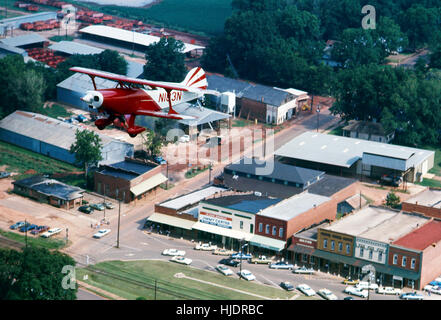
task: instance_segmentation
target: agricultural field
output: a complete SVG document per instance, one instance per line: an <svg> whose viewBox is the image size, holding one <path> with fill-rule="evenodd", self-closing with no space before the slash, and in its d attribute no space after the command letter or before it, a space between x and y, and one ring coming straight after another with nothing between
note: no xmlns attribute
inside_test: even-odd
<svg viewBox="0 0 441 320"><path fill-rule="evenodd" d="M91 9L126 18L140 20L146 23L157 24L169 28L185 32L190 32L201 35L214 35L222 32L225 20L232 14L231 0L189 0L185 1L179 0L163 0L150 7L143 7L139 8L115 6L98 6L93 4L74 1L69 1Z"/></svg>

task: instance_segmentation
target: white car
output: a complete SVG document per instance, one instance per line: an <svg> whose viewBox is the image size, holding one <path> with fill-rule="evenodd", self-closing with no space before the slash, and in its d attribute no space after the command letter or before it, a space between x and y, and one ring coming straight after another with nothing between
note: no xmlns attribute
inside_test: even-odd
<svg viewBox="0 0 441 320"><path fill-rule="evenodd" d="M163 249L162 255L171 256L183 256L187 253L183 250L173 249L165 249L164 251Z"/></svg>
<svg viewBox="0 0 441 320"><path fill-rule="evenodd" d="M397 288L389 287L380 287L378 288L377 288L376 292L380 294L400 295L401 293L401 289Z"/></svg>
<svg viewBox="0 0 441 320"><path fill-rule="evenodd" d="M298 268L292 271L293 273L300 274L314 274L315 272L315 270L311 268L301 267Z"/></svg>
<svg viewBox="0 0 441 320"><path fill-rule="evenodd" d="M53 228L49 230L41 235L41 237L48 238L56 234L60 233L63 229L61 228Z"/></svg>
<svg viewBox="0 0 441 320"><path fill-rule="evenodd" d="M182 264L189 265L192 263L192 259L183 257L184 256L173 256L171 259L171 261Z"/></svg>
<svg viewBox="0 0 441 320"><path fill-rule="evenodd" d="M101 229L103 230L100 230L96 233L92 236L95 238L101 238L111 232L111 229Z"/></svg>
<svg viewBox="0 0 441 320"><path fill-rule="evenodd" d="M354 285L358 288L362 289L366 289L377 290L379 286L375 283L370 283L366 281L361 281Z"/></svg>
<svg viewBox="0 0 441 320"><path fill-rule="evenodd" d="M439 286L432 286L433 287L429 290L431 293L440 294L441 296L441 287Z"/></svg>
<svg viewBox="0 0 441 320"><path fill-rule="evenodd" d="M190 136L188 135L184 135L179 138L179 142L185 142L183 143L188 142L190 141Z"/></svg>
<svg viewBox="0 0 441 320"><path fill-rule="evenodd" d="M334 294L329 290L325 288L318 290L318 295L319 295L325 299L328 300L338 300L337 296Z"/></svg>
<svg viewBox="0 0 441 320"><path fill-rule="evenodd" d="M359 287L351 286L349 286L345 288L344 292L348 294L354 295L360 297L367 298L368 296L368 291Z"/></svg>
<svg viewBox="0 0 441 320"><path fill-rule="evenodd" d="M216 268L217 270L226 276L228 276L233 275L233 271L229 268L223 265L217 265Z"/></svg>
<svg viewBox="0 0 441 320"><path fill-rule="evenodd" d="M209 251L213 251L217 249L217 247L216 245L212 245L209 243L200 243L196 245L194 249L197 250Z"/></svg>
<svg viewBox="0 0 441 320"><path fill-rule="evenodd" d="M299 284L296 288L303 293L308 296L313 296L317 293L315 291L306 284Z"/></svg>
<svg viewBox="0 0 441 320"><path fill-rule="evenodd" d="M245 270L243 270L239 272L239 276L249 281L252 281L256 279L256 278L250 271L243 269Z"/></svg>

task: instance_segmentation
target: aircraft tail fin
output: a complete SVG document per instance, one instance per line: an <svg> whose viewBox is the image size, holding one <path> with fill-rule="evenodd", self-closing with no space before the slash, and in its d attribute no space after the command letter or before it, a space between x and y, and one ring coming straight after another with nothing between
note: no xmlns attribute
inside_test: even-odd
<svg viewBox="0 0 441 320"><path fill-rule="evenodd" d="M189 71L185 78L181 83L182 85L193 88L203 89L203 90L207 89L207 83L206 76L204 70L200 67L195 67Z"/></svg>

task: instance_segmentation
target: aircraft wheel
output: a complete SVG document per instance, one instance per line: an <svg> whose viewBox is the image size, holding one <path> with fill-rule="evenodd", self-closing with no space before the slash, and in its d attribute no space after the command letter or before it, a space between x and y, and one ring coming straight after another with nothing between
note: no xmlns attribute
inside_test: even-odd
<svg viewBox="0 0 441 320"><path fill-rule="evenodd" d="M129 136L131 137L134 138L138 135L136 134L130 134L129 132Z"/></svg>

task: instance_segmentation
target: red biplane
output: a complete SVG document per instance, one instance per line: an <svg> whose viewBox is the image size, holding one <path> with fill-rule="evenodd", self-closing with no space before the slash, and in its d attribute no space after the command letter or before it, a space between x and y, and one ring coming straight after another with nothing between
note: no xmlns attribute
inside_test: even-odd
<svg viewBox="0 0 441 320"><path fill-rule="evenodd" d="M107 126L115 122L120 122L132 138L146 129L135 125L135 119L137 115L157 117L180 120L185 119L196 119L193 117L177 113L173 108L175 105L197 99L208 93L205 72L199 67L192 69L181 83L163 82L132 78L107 72L91 69L79 67L74 67L69 70L76 72L82 73L90 75L95 91L87 91L85 96L80 99L85 102L92 108L97 110L100 113L106 114L107 118L100 118L95 121L95 125L101 130ZM95 81L96 77L107 79L117 82L116 88L97 89Z"/></svg>

